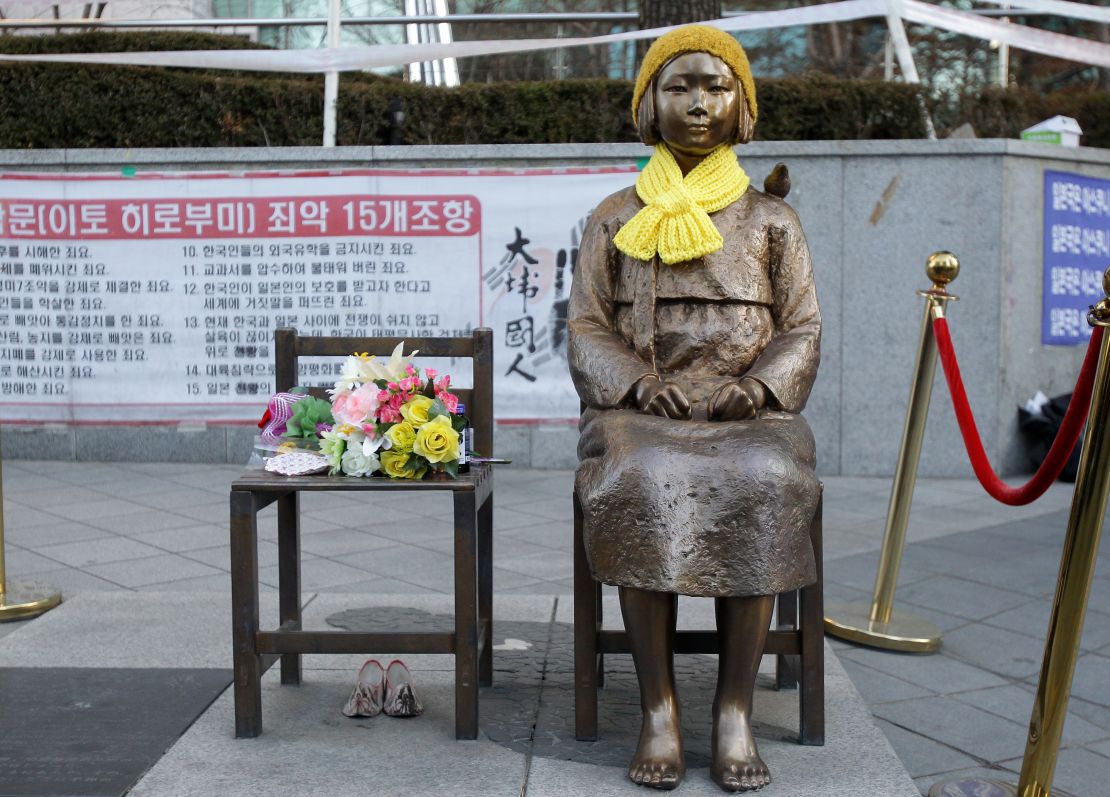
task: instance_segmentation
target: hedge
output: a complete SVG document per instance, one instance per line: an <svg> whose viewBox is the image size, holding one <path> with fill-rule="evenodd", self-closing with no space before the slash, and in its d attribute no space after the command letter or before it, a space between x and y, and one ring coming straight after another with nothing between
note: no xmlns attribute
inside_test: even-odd
<svg viewBox="0 0 1110 797"><path fill-rule="evenodd" d="M0 148L278 146L317 145L322 135L322 76L154 68L10 62L0 65ZM469 84L455 88L437 88L364 73L346 73L341 77L337 142L346 145L376 145L390 142L390 104L399 98L406 114L401 141L412 144L614 142L638 140L629 113L631 83L619 80L563 80ZM758 139L775 140L918 138L924 135L916 86L878 81L840 80L815 74L796 78L760 80ZM970 100L945 98L931 103L942 132L970 118L981 135L1013 136L1020 128L1058 112L1076 116L1085 129L1087 145L1110 146L1110 101L1105 93L1037 95L1015 91L987 91ZM93 33L35 37L0 37L0 52L72 52L165 50L259 47L243 39L209 33Z"/></svg>

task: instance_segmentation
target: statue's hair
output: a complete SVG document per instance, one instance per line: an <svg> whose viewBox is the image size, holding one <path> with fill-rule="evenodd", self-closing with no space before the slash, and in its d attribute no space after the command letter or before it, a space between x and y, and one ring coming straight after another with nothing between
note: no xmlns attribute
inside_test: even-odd
<svg viewBox="0 0 1110 797"><path fill-rule="evenodd" d="M655 96L658 82L657 77L651 80L638 105L636 121L638 134L643 143L650 146L660 143L661 139L658 129ZM732 144L746 144L752 139L755 124L744 96L743 89L738 79L735 88L741 94L737 107L738 117L731 140Z"/></svg>

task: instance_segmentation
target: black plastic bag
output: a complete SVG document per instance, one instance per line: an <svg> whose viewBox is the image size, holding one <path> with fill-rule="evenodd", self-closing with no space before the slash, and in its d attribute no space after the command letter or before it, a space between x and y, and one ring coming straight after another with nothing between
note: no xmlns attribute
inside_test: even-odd
<svg viewBox="0 0 1110 797"><path fill-rule="evenodd" d="M1041 414L1034 414L1022 407L1018 407L1018 425L1027 442L1027 449L1032 469L1036 470L1043 462L1061 426L1072 396L1070 393L1054 397L1041 406ZM1077 474L1082 440L1081 434L1058 479L1065 482L1074 482Z"/></svg>

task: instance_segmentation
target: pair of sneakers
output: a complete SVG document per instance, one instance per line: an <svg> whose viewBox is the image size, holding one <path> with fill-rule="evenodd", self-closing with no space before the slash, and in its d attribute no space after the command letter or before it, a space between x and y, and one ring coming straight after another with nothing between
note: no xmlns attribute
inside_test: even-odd
<svg viewBox="0 0 1110 797"><path fill-rule="evenodd" d="M411 672L402 661L395 659L385 668L375 659L369 659L360 668L354 690L342 709L342 713L348 717L372 717L384 712L388 717L415 717L423 713L423 707L414 690Z"/></svg>

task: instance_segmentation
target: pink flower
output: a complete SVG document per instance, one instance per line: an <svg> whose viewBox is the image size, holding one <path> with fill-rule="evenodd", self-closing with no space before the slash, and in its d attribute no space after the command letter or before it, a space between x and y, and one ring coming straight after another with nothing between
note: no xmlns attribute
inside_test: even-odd
<svg viewBox="0 0 1110 797"><path fill-rule="evenodd" d="M412 376L416 376L416 369L410 362L406 368L406 373Z"/></svg>
<svg viewBox="0 0 1110 797"><path fill-rule="evenodd" d="M425 373L426 377L431 380L434 380L438 373L436 369L426 368Z"/></svg>
<svg viewBox="0 0 1110 797"><path fill-rule="evenodd" d="M459 401L457 396L446 391L437 392L437 397L446 407L449 413L455 414Z"/></svg>
<svg viewBox="0 0 1110 797"><path fill-rule="evenodd" d="M369 419L373 418L379 404L376 388L371 385L365 385L352 392L345 394L340 394L333 402L332 413L338 422L359 426Z"/></svg>
<svg viewBox="0 0 1110 797"><path fill-rule="evenodd" d="M379 418L382 423L390 423L399 422L402 418L399 411L388 405L383 405L379 411Z"/></svg>

